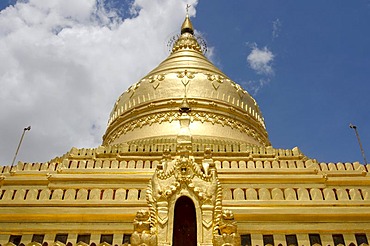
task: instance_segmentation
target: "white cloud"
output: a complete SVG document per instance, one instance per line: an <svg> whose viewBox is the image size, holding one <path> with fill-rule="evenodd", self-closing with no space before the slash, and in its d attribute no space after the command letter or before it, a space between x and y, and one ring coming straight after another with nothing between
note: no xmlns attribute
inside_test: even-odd
<svg viewBox="0 0 370 246"><path fill-rule="evenodd" d="M252 47L251 53L247 56L247 61L250 67L254 70L259 74L268 75L273 75L274 73L273 69L271 65L274 59L274 56L272 52L266 47L259 49L255 43Z"/></svg>
<svg viewBox="0 0 370 246"><path fill-rule="evenodd" d="M270 82L270 78L264 78L256 81L255 80L251 80L247 82L246 83L247 89L248 87L248 92L253 95L256 95L260 90L262 88L267 84Z"/></svg>
<svg viewBox="0 0 370 246"><path fill-rule="evenodd" d="M255 95L259 92L261 88L270 83L272 77L274 76L275 72L272 66L275 56L267 47L259 48L256 43L251 44L247 42L247 44L251 49L251 51L247 58L248 65L258 74L257 79L248 81L244 83L247 87L249 92L253 95Z"/></svg>
<svg viewBox="0 0 370 246"><path fill-rule="evenodd" d="M45 161L65 153L72 147L95 147L101 144L101 138L105 130L109 114L116 99L128 86L134 83L153 68L169 54L165 52L166 39L169 33L179 30L185 14L185 4L192 4L189 14L194 17L197 0L183 0L180 5L178 1L166 0L136 0L127 11L136 15L122 21L114 9L105 9L103 1L79 0L29 0L16 3L0 12L0 76L0 164L9 165L12 159L24 126L32 125L31 131L27 132L17 160L30 162Z"/></svg>
<svg viewBox="0 0 370 246"><path fill-rule="evenodd" d="M278 37L279 36L282 25L281 21L278 19L277 19L273 21L272 24L272 38L274 39Z"/></svg>

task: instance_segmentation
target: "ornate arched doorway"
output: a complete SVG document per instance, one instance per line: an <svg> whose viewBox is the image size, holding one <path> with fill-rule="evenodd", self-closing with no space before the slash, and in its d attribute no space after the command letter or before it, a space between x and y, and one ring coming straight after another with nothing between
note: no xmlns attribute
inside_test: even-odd
<svg viewBox="0 0 370 246"><path fill-rule="evenodd" d="M195 207L193 202L190 198L186 196L181 196L176 202L174 212L174 216L173 239L173 246L197 246L197 235L196 218L196 214Z"/></svg>

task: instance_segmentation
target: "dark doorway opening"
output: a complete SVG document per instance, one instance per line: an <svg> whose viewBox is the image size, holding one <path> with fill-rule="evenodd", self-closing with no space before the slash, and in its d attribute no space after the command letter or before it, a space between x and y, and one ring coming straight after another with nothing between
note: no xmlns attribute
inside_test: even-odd
<svg viewBox="0 0 370 246"><path fill-rule="evenodd" d="M194 203L189 197L183 196L176 201L174 213L173 241L173 246L197 246L197 238L196 217L196 213Z"/></svg>

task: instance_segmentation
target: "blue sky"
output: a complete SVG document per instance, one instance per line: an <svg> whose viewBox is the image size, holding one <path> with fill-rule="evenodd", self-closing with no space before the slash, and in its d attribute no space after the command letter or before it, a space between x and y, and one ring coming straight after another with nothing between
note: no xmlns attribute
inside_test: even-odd
<svg viewBox="0 0 370 246"><path fill-rule="evenodd" d="M0 47L6 51L0 52L0 63L7 65L0 72L0 86L4 89L0 96L3 105L0 109L0 122L2 131L0 135L0 164L10 164L23 128L31 124L33 129L27 133L18 159L25 161L47 161L66 152L72 147L95 147L100 144L109 114L115 100L126 88L148 72L167 56L166 41L178 31L185 13L184 6L187 2L193 5L190 11L194 27L206 39L209 50L208 54L214 63L233 80L240 84L255 97L263 113L272 145L277 148L288 148L299 147L304 154L321 162L346 162L363 161L354 131L348 127L350 122L357 126L365 152L370 160L370 110L368 96L370 92L370 1L361 0L357 1L244 1L240 0L160 1L82 1L59 0L49 1L47 6L36 0L19 2L4 0L0 3Z"/></svg>
<svg viewBox="0 0 370 246"><path fill-rule="evenodd" d="M264 115L270 139L274 147L289 148L297 146L308 156L326 162L363 161L354 131L348 127L351 122L357 126L365 152L370 156L370 103L369 99L370 87L370 1L249 1L235 0L230 5L228 1L200 1L197 7L197 16L193 21L195 26L205 34L209 45L215 47L215 55L225 73L248 89L248 81L256 81L269 78L269 82L262 87L255 96ZM255 43L261 48L266 46L275 56L271 64L275 75L267 77L256 74L246 63L246 58L250 52L250 43ZM278 22L278 27L274 37L273 24Z"/></svg>

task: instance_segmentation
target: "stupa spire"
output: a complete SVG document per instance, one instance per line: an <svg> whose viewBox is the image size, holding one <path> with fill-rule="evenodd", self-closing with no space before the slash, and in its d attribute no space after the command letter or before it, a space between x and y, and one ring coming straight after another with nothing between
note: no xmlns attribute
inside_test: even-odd
<svg viewBox="0 0 370 246"><path fill-rule="evenodd" d="M194 29L192 24L188 13L188 9L191 5L187 5L187 13L184 21L181 27L181 34L174 44L172 48L172 53L176 52L177 51L186 49L189 50L194 50L199 52L202 53L202 49L198 42L197 41L194 35Z"/></svg>
<svg viewBox="0 0 370 246"><path fill-rule="evenodd" d="M181 30L181 34L187 33L194 34L194 30L191 22L189 17L188 10L189 9L191 5L187 4L186 9L186 17L182 25Z"/></svg>

